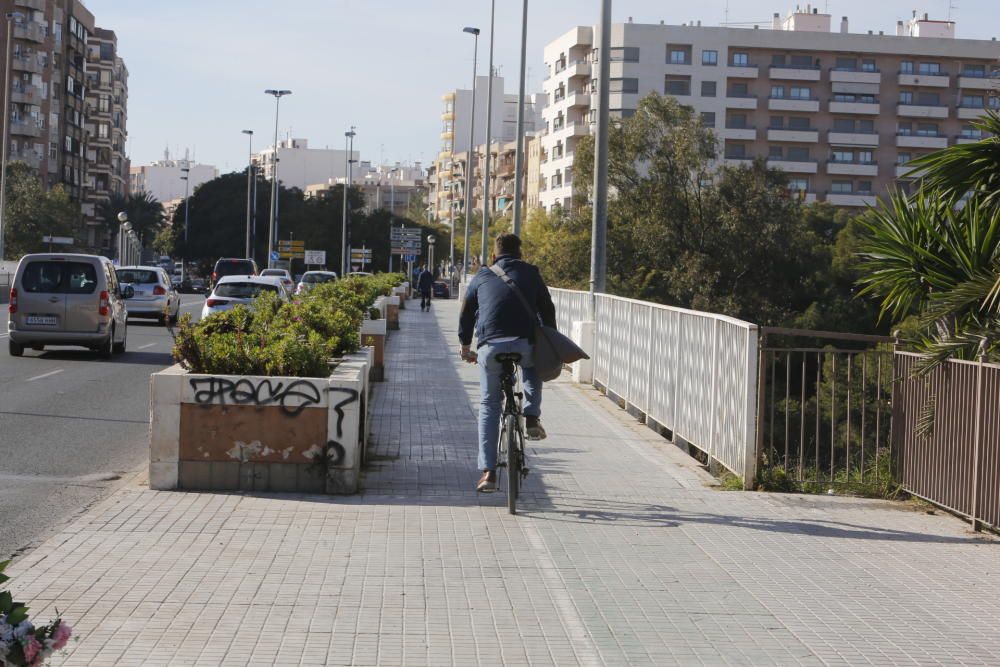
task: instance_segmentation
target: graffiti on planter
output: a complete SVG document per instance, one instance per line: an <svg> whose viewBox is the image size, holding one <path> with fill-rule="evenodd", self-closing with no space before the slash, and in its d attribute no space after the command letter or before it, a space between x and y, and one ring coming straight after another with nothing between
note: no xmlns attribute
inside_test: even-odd
<svg viewBox="0 0 1000 667"><path fill-rule="evenodd" d="M357 401L359 397L359 392L353 389L337 387L332 387L328 390L331 394L336 393L341 393L347 397L338 403L333 404L333 408L337 415L337 437L340 438L343 436L343 423L345 416L344 408L349 405Z"/></svg>
<svg viewBox="0 0 1000 667"><path fill-rule="evenodd" d="M303 456L313 461L313 465L318 465L321 469L325 469L332 465L334 466L343 462L346 456L346 449L338 442L330 439L323 448L315 444L303 453Z"/></svg>
<svg viewBox="0 0 1000 667"><path fill-rule="evenodd" d="M275 450L263 444L258 439L249 443L245 443L241 441L235 441L233 447L225 453L231 458L242 463L247 463L254 459L258 459L268 457L273 454L279 454L283 460L287 460L294 450L294 447L287 447L281 450ZM206 451L205 457L210 456Z"/></svg>
<svg viewBox="0 0 1000 667"><path fill-rule="evenodd" d="M306 408L319 404L321 399L320 390L311 382L304 380L298 380L288 383L266 379L254 381L245 377L235 381L227 378L210 377L206 378L193 378L189 380L194 393L194 401L200 405L225 404L267 406L278 405L287 415L296 416Z"/></svg>

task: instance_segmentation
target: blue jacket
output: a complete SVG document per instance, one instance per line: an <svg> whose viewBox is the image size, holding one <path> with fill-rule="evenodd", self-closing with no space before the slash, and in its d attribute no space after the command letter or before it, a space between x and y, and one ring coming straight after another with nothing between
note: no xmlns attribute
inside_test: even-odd
<svg viewBox="0 0 1000 667"><path fill-rule="evenodd" d="M478 347L494 338L515 336L533 341L535 323L512 289L487 267L483 267L470 282L466 290L459 323L459 337L462 345L470 345L475 332ZM528 302L534 305L544 325L555 327L555 309L550 295L537 267L513 256L502 256L497 258L497 264L504 269L524 295Z"/></svg>
<svg viewBox="0 0 1000 667"><path fill-rule="evenodd" d="M434 281L433 275L430 271L425 269L419 275L417 282L417 289L422 292L428 292L432 289Z"/></svg>

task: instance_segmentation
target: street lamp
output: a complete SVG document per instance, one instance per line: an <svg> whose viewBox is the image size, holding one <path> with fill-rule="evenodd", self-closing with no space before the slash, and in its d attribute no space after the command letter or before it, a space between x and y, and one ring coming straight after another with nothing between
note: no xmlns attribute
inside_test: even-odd
<svg viewBox="0 0 1000 667"><path fill-rule="evenodd" d="M350 130L345 133L346 160L345 173L345 182L343 190L342 235L342 249L341 276L347 275L348 270L348 244L349 240L348 227L348 202L349 190L352 178L353 152L353 140L356 135L355 126L351 126Z"/></svg>
<svg viewBox="0 0 1000 667"><path fill-rule="evenodd" d="M273 267L274 260L272 259L277 230L278 164L278 125L280 98L286 95L290 95L293 91L287 90L266 89L264 93L275 97L276 104L275 111L275 124L273 154L274 163L272 173L270 217L268 247L268 267Z"/></svg>
<svg viewBox="0 0 1000 667"><path fill-rule="evenodd" d="M120 265L125 265L124 252L123 253L125 235L127 231L131 230L131 225L128 221L128 217L127 212L123 211L116 214L120 224L118 239L117 257Z"/></svg>
<svg viewBox="0 0 1000 667"><path fill-rule="evenodd" d="M249 147L247 192L246 231L246 256L248 259L252 257L251 242L251 231L252 227L251 218L251 203L253 180L253 155L252 144L253 130L249 130L245 129L240 132L249 136Z"/></svg>
<svg viewBox="0 0 1000 667"><path fill-rule="evenodd" d="M182 257L181 279L183 281L185 274L186 255L188 254L188 249L187 245L188 241L189 215L189 179L190 167L183 167L180 171L186 175L180 177L185 183L185 190L184 203L185 207L184 216L184 253Z"/></svg>
<svg viewBox="0 0 1000 667"><path fill-rule="evenodd" d="M608 141L609 119L609 93L611 26L611 0L601 0L601 13L600 35L597 54L599 58L598 93L599 100L595 141L594 172L594 192L592 212L592 236L590 286L590 294L605 292L607 263L606 254L608 196ZM596 299L591 298L591 318L595 311Z"/></svg>
<svg viewBox="0 0 1000 667"><path fill-rule="evenodd" d="M482 262L486 263L487 239L490 220L493 210L490 194L490 174L492 119L494 38L495 32L495 0L491 1L491 7L489 61L487 99L486 134L486 152L483 169L483 181L484 185L483 198L482 232L481 249L483 256Z"/></svg>
<svg viewBox="0 0 1000 667"><path fill-rule="evenodd" d="M477 74L478 40L480 29L473 27L465 27L462 32L474 35L474 48L472 88L470 116L470 137L466 163L465 186L465 224L463 262L463 273L468 264L470 229L472 178L473 167L472 166L475 147L475 113ZM451 255L454 256L454 209L450 216L450 232L452 240L452 246ZM489 139L487 136L487 147Z"/></svg>
<svg viewBox="0 0 1000 667"><path fill-rule="evenodd" d="M428 268L431 272L432 277L434 274L434 250L436 239L434 235L427 235L428 249Z"/></svg>
<svg viewBox="0 0 1000 667"><path fill-rule="evenodd" d="M519 91L517 113L514 195L514 208L512 230L513 234L521 235L521 223L522 209L521 200L523 187L522 182L522 174L524 162L524 116L525 94L526 52L526 37L528 14L528 0L523 0L521 44ZM600 57L604 58L607 54L602 52Z"/></svg>
<svg viewBox="0 0 1000 667"><path fill-rule="evenodd" d="M8 154L8 146L10 111L11 43L12 45L12 28L14 22L20 22L24 15L19 12L6 12L7 26L6 60L4 92L2 153L0 151L0 262L5 258L5 245L4 241L5 223L5 197Z"/></svg>

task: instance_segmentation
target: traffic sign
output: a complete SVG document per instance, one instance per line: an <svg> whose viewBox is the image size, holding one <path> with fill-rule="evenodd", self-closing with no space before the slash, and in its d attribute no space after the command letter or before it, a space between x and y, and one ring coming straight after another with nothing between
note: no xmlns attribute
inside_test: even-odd
<svg viewBox="0 0 1000 667"><path fill-rule="evenodd" d="M320 250L304 250L304 260L307 265L326 265L326 251Z"/></svg>
<svg viewBox="0 0 1000 667"><path fill-rule="evenodd" d="M272 251L270 255L271 260L275 261L279 259L279 252L277 251Z"/></svg>
<svg viewBox="0 0 1000 667"><path fill-rule="evenodd" d="M417 258L416 255L405 255L404 257L404 261L409 262L415 262Z"/></svg>

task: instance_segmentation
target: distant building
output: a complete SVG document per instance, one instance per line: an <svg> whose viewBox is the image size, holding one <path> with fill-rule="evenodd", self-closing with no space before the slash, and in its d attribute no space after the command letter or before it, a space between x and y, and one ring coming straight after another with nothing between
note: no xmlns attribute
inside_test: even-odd
<svg viewBox="0 0 1000 667"><path fill-rule="evenodd" d="M289 188L293 187L305 190L308 185L336 182L345 178L347 171L347 149L309 148L307 139L297 138L279 140L277 153L278 161L278 177L283 186ZM270 180L274 169L275 150L272 145L256 154L256 161L264 178ZM353 171L357 171L363 166L359 164L359 151L355 150L352 157L354 161Z"/></svg>
<svg viewBox="0 0 1000 667"><path fill-rule="evenodd" d="M210 165L196 164L186 157L182 159L170 159L169 151L165 151L164 159L148 165L130 167L130 186L132 192L144 191L150 193L161 203L185 197L186 185L183 178L186 174L181 169L190 168L188 191L191 195L200 184L218 178L219 172L217 168Z"/></svg>
<svg viewBox="0 0 1000 667"><path fill-rule="evenodd" d="M422 191L426 197L427 188L425 171L420 163L373 166L366 162L362 162L353 169L352 180L353 185L360 189L365 199L365 208L369 211L380 209L390 210L397 216L407 215L412 199ZM308 185L304 190L307 197L327 197L337 185L342 185L345 179L343 177L322 183Z"/></svg>

